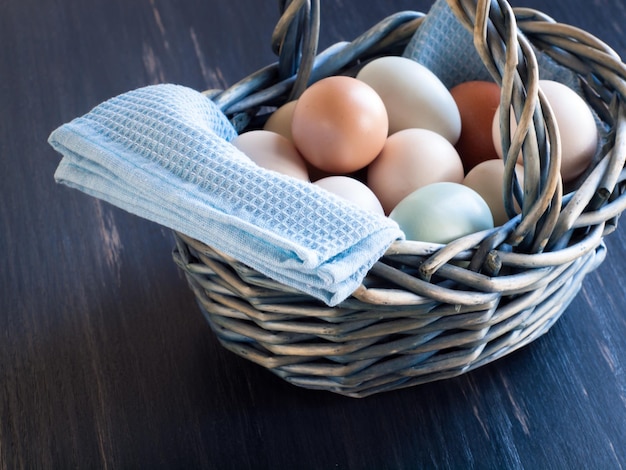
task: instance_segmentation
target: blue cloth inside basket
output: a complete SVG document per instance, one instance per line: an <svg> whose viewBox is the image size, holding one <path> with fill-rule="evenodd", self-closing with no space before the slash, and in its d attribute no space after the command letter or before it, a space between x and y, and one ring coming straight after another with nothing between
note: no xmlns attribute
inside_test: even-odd
<svg viewBox="0 0 626 470"><path fill-rule="evenodd" d="M474 45L472 33L459 20L449 6L446 0L437 0L432 6L421 25L405 48L403 55L416 61L430 69L449 89L462 82L473 80L492 80L491 75L483 63ZM535 56L540 70L540 79L552 80L562 82L582 95L579 81L575 73L570 69L559 64L546 54L538 50L534 49Z"/></svg>
<svg viewBox="0 0 626 470"><path fill-rule="evenodd" d="M212 101L197 91L177 85L163 84L137 89L113 98L52 132L48 141L63 157L55 174L56 180L121 208L202 241L278 281L307 293L331 305L336 305L350 295L361 282L367 272L393 241L404 236L395 223L389 219L363 210L311 184L261 168L228 142L236 136L235 129Z"/></svg>

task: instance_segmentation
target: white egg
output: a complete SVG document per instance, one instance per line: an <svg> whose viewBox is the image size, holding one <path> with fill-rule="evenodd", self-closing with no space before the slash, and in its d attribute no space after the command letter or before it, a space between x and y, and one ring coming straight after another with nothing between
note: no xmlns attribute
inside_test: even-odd
<svg viewBox="0 0 626 470"><path fill-rule="evenodd" d="M564 182L572 181L586 170L592 160L597 148L599 136L594 116L588 104L572 89L565 85L555 81L545 80L539 80L539 86L545 95L548 103L553 111L561 142L561 175ZM502 158L502 146L500 128L500 112L497 110L492 125L492 136L494 145L498 154ZM517 127L515 120L511 112L511 137ZM522 163L523 158L520 152L517 162Z"/></svg>
<svg viewBox="0 0 626 470"><path fill-rule="evenodd" d="M291 141L278 133L266 130L251 130L243 133L237 136L231 143L245 154L258 165L264 168L278 172L305 181L309 181L308 171L306 163Z"/></svg>
<svg viewBox="0 0 626 470"><path fill-rule="evenodd" d="M406 128L422 128L431 130L440 134L453 144L458 141L461 131L461 120L459 111L455 101L449 91L437 76L426 67L413 60L397 56L387 56L375 59L364 66L358 73L356 78L363 81L372 87L381 97L385 105L389 118L389 135Z"/></svg>
<svg viewBox="0 0 626 470"><path fill-rule="evenodd" d="M383 207L375 195L365 184L354 178L342 175L325 177L312 183L342 198L355 204L364 209L380 215L384 215Z"/></svg>

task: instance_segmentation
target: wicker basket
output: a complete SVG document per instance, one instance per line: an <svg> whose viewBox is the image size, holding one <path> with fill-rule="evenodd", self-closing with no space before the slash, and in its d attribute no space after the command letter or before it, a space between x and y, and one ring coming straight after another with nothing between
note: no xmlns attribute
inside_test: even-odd
<svg viewBox="0 0 626 470"><path fill-rule="evenodd" d="M456 376L497 359L533 341L548 330L575 297L586 274L601 263L606 253L602 238L615 228L616 220L626 205L624 193L624 104L626 67L610 48L584 31L558 23L535 10L504 8L496 1L448 0L452 11L474 34L475 47L496 81L502 85L504 102L523 114L518 127L528 129L526 140L510 141L512 156L522 147L527 164L538 165L537 178L526 177L523 213L488 235L477 233L442 246L416 242L396 242L372 268L362 285L345 301L333 309L304 294L276 282L204 244L176 232L175 262L183 269L201 309L220 342L231 351L266 368L295 385L358 397ZM272 39L279 60L224 91L207 92L240 130L261 125L271 109L299 96L308 82L330 75L352 73L361 62L381 55L399 55L427 15L405 11L385 19L353 41L317 54L319 26L319 0L283 2L282 14ZM551 114L537 88L537 66L533 48L544 52L577 74L589 103L609 131L593 167L573 188L563 188L559 174L560 143Z"/></svg>

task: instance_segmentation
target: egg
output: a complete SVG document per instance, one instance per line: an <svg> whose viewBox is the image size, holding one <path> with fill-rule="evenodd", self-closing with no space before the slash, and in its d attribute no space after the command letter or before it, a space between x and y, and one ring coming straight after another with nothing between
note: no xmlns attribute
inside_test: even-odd
<svg viewBox="0 0 626 470"><path fill-rule="evenodd" d="M288 140L293 141L291 131L291 126L293 114L294 108L295 110L296 100L286 103L275 110L268 118L263 127L264 130L275 132L287 138Z"/></svg>
<svg viewBox="0 0 626 470"><path fill-rule="evenodd" d="M453 145L446 139L433 131L425 129L404 129L389 136L379 156L367 167L367 184L377 196L387 214L405 197L416 189L432 183L444 181L460 183L464 177L464 171L461 159Z"/></svg>
<svg viewBox="0 0 626 470"><path fill-rule="evenodd" d="M305 159L313 166L328 173L349 173L367 166L380 152L385 142L388 131L388 119L384 104L376 92L368 85L352 77L346 76L331 76L323 79L313 84L304 91L298 99L293 112L291 132L294 144Z"/></svg>
<svg viewBox="0 0 626 470"><path fill-rule="evenodd" d="M493 217L495 225L500 226L507 222L509 218L505 210L503 193L505 164L503 160L499 159L492 159L480 163L473 167L465 177L462 183L477 192L485 201L489 207ZM523 188L523 179L524 173L523 166L518 164L515 169L517 179ZM521 210L518 204L514 203L517 213Z"/></svg>
<svg viewBox="0 0 626 470"><path fill-rule="evenodd" d="M454 144L458 141L461 131L461 120L459 112L454 100L447 88L435 74L426 67L415 61L404 57L392 56L386 56L375 59L363 66L357 74L356 78L370 85L381 97L385 105L389 118L389 134L408 128L425 128L438 133Z"/></svg>
<svg viewBox="0 0 626 470"><path fill-rule="evenodd" d="M461 119L461 134L455 146L461 158L466 173L482 161L499 158L492 139L492 123L500 102L500 86L493 82L476 80L460 83L449 90L458 108Z"/></svg>
<svg viewBox="0 0 626 470"><path fill-rule="evenodd" d="M477 192L468 187L458 183L441 182L431 184L423 187L410 194L399 203L389 216L392 220L396 221L408 240L446 244L461 237L480 231L493 228L493 219L488 205Z"/></svg>
<svg viewBox="0 0 626 470"><path fill-rule="evenodd" d="M326 177L316 181L313 184L333 193L346 200L351 202L368 211L384 216L384 211L379 201L373 192L363 183L351 177L338 175L340 176L334 176Z"/></svg>
<svg viewBox="0 0 626 470"><path fill-rule="evenodd" d="M547 101L553 112L560 137L561 145L561 176L564 182L571 182L585 171L591 162L596 151L599 137L594 115L585 101L573 90L567 86L556 81L540 80L538 85L545 95ZM498 110L495 115L492 127L492 138L498 154L502 157L502 148L500 128L500 111ZM511 122L511 136L517 127L512 113ZM517 161L524 162L521 152Z"/></svg>
<svg viewBox="0 0 626 470"><path fill-rule="evenodd" d="M285 137L277 133L265 130L250 130L239 135L230 142L258 165L264 168L275 171L305 181L309 181L309 177L307 169L306 163L293 144Z"/></svg>

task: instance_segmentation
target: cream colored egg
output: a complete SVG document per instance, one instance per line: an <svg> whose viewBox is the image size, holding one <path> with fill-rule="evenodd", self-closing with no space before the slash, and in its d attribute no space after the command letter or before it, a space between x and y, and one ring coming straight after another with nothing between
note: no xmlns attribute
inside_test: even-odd
<svg viewBox="0 0 626 470"><path fill-rule="evenodd" d="M305 162L293 144L285 137L277 133L265 130L253 130L238 135L231 143L245 154L253 161L261 167L281 173L305 181L309 181L308 170Z"/></svg>
<svg viewBox="0 0 626 470"><path fill-rule="evenodd" d="M318 180L312 183L351 202L364 209L380 215L384 215L383 209L375 194L363 183L351 177L340 175L326 177Z"/></svg>
<svg viewBox="0 0 626 470"><path fill-rule="evenodd" d="M570 182L583 173L591 162L596 151L599 137L595 120L592 111L585 101L573 90L567 86L556 81L540 80L538 85L545 95L554 114L561 141L561 176L564 182ZM498 154L502 158L502 148L500 128L500 110L495 114L492 126L492 134L494 145ZM512 136L517 126L512 115L511 130ZM517 159L521 164L523 160L521 153Z"/></svg>
<svg viewBox="0 0 626 470"><path fill-rule="evenodd" d="M458 141L461 131L461 120L459 111L454 99L449 91L436 75L423 65L411 59L395 56L387 56L375 59L364 66L357 74L358 79L370 85L381 97L385 105L389 118L389 135L407 128L425 128L438 133L454 144Z"/></svg>
<svg viewBox="0 0 626 470"><path fill-rule="evenodd" d="M367 175L367 184L377 196L387 214L406 196L420 187L437 182L450 182L459 183L463 180L464 172L462 161L454 146L446 139L433 131L425 129L405 129L389 136L382 151L374 161L369 165Z"/></svg>
<svg viewBox="0 0 626 470"><path fill-rule="evenodd" d="M490 159L482 162L472 168L463 180L463 184L469 187L478 193L485 200L491 211L496 226L504 225L509 219L505 210L503 193L504 175L504 162L500 159ZM522 186L524 173L523 166L518 164L515 170L518 181ZM520 210L519 205L515 204L518 214Z"/></svg>
<svg viewBox="0 0 626 470"><path fill-rule="evenodd" d="M292 141L291 124L293 115L293 111L297 102L295 100L286 103L275 110L269 117L264 126L264 130L275 132L283 136Z"/></svg>

